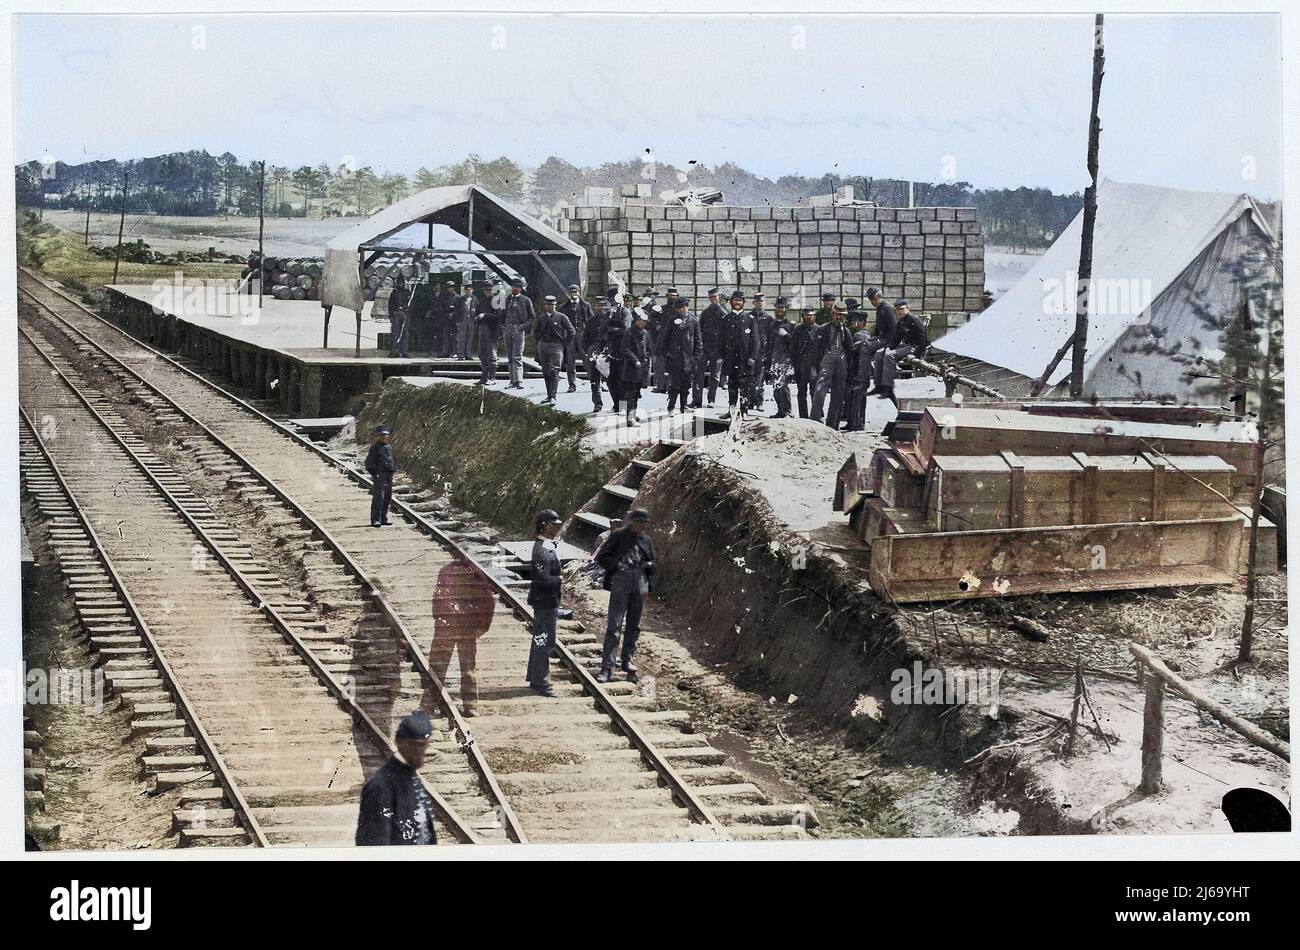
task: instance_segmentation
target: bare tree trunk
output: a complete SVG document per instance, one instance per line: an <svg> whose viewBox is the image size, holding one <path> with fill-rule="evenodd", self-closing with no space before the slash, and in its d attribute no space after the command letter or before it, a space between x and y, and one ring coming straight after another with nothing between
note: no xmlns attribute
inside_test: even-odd
<svg viewBox="0 0 1300 950"><path fill-rule="evenodd" d="M1104 66L1103 14L1097 14L1095 19L1091 109L1087 163L1091 182L1085 191L1076 306L1076 318L1071 369L1071 396L1077 399L1083 397L1083 375L1089 323L1089 286L1091 278L1096 205L1100 127L1098 109Z"/></svg>
<svg viewBox="0 0 1300 950"><path fill-rule="evenodd" d="M1273 336L1271 323L1266 316L1264 361L1261 376L1257 442L1255 456L1257 484L1252 501L1244 611L1237 662L1242 663L1252 661L1253 630L1257 585L1257 564L1259 525L1264 487L1263 466L1266 445L1268 393L1271 382L1271 371Z"/></svg>
<svg viewBox="0 0 1300 950"><path fill-rule="evenodd" d="M266 271L264 264L264 224L265 184L266 178L265 161L260 162L259 179L259 233L258 256L258 308L259 314L262 304L264 279Z"/></svg>
<svg viewBox="0 0 1300 950"><path fill-rule="evenodd" d="M129 166L124 166L118 238L113 276L113 283L117 283L121 258L124 229L124 223L129 183Z"/></svg>

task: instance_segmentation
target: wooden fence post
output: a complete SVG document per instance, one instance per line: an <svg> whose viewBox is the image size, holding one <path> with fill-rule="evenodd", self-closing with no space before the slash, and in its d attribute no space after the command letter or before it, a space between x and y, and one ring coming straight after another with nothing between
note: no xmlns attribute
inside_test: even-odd
<svg viewBox="0 0 1300 950"><path fill-rule="evenodd" d="M1163 715L1165 683L1159 676L1147 676L1146 681L1141 760L1142 777L1138 790L1144 794L1157 794L1162 789L1163 726Z"/></svg>

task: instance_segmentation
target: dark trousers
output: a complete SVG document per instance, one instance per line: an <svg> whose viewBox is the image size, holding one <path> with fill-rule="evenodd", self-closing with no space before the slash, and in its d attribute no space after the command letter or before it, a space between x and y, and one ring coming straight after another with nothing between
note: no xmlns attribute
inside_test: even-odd
<svg viewBox="0 0 1300 950"><path fill-rule="evenodd" d="M612 672L614 665L614 655L619 643L619 628L623 627L622 645L620 665L626 668L632 664L640 631L640 623L643 606L643 596L637 585L625 590L616 583L610 595L601 664L601 670L607 673Z"/></svg>
<svg viewBox="0 0 1300 950"><path fill-rule="evenodd" d="M667 388L668 398L668 408L671 412L679 400L682 410L686 409L687 400L693 374L691 369L683 367L671 367L667 370L668 384Z"/></svg>
<svg viewBox="0 0 1300 950"><path fill-rule="evenodd" d="M791 415L791 398L789 386L789 381L792 374L791 366L778 364L774 368L773 395L776 405L778 415L787 416Z"/></svg>
<svg viewBox="0 0 1300 950"><path fill-rule="evenodd" d="M391 355L406 359L409 355L408 348L409 344L408 311L396 311L390 315L390 327L392 338L392 346Z"/></svg>
<svg viewBox="0 0 1300 950"><path fill-rule="evenodd" d="M848 405L848 431L863 431L865 427L865 418L867 382L855 382L849 388L847 397Z"/></svg>
<svg viewBox="0 0 1300 950"><path fill-rule="evenodd" d="M830 403L826 410L825 423L832 428L838 428L844 404L844 396L847 373L847 359L828 354L819 369L813 396L812 414L811 418L815 421L822 421L823 410L829 393Z"/></svg>
<svg viewBox="0 0 1300 950"><path fill-rule="evenodd" d="M609 363L608 387L615 412L619 409L622 386L622 361L611 357Z"/></svg>
<svg viewBox="0 0 1300 950"><path fill-rule="evenodd" d="M570 339L565 346L564 355L563 369L566 375L570 389L576 388L576 365L577 345L575 339Z"/></svg>
<svg viewBox="0 0 1300 950"><path fill-rule="evenodd" d="M554 400L558 392L558 387L564 356L564 344L550 341L543 341L538 343L538 359L542 367L546 389L547 397Z"/></svg>
<svg viewBox="0 0 1300 950"><path fill-rule="evenodd" d="M812 365L805 361L799 365L795 367L795 374L798 408L798 414L800 418L807 418L809 413L809 395L815 381L815 375Z"/></svg>
<svg viewBox="0 0 1300 950"><path fill-rule="evenodd" d="M594 363L594 353L587 353L584 357L587 376L591 386L592 402L594 409L598 410L603 407L601 392L602 378Z"/></svg>
<svg viewBox="0 0 1300 950"><path fill-rule="evenodd" d="M392 493L392 474L381 474L372 478L372 496L370 516L372 524L388 520L388 514Z"/></svg>
<svg viewBox="0 0 1300 950"><path fill-rule="evenodd" d="M542 687L550 684L550 655L556 644L557 609L535 607L532 622L532 637L527 668L527 682L533 687Z"/></svg>
<svg viewBox="0 0 1300 950"><path fill-rule="evenodd" d="M494 327L486 324L480 324L478 335L481 374L480 381L485 383L496 378L497 348L498 333Z"/></svg>
<svg viewBox="0 0 1300 950"><path fill-rule="evenodd" d="M745 369L737 365L724 366L723 373L726 379L728 391L728 406L736 406L738 402L742 414L748 410L750 401L749 382L748 374Z"/></svg>
<svg viewBox="0 0 1300 950"><path fill-rule="evenodd" d="M719 361L716 355L705 355L698 363L695 368L692 398L693 405L697 407L703 405L703 398L706 386L708 402L712 404L715 400L718 383L718 373Z"/></svg>

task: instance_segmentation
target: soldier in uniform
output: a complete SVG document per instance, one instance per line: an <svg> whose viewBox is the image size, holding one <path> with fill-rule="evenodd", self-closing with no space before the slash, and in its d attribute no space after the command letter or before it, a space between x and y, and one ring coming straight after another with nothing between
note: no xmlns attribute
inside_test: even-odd
<svg viewBox="0 0 1300 950"><path fill-rule="evenodd" d="M467 281L464 285L462 295L457 298L453 310L453 321L455 332L453 355L459 360L472 360L473 331L478 308L478 301L471 283Z"/></svg>
<svg viewBox="0 0 1300 950"><path fill-rule="evenodd" d="M867 312L862 309L851 310L851 326L853 333L853 342L849 365L846 401L847 431L862 431L865 427L866 396L872 377L874 362L874 351L869 350L870 334L866 328Z"/></svg>
<svg viewBox="0 0 1300 950"><path fill-rule="evenodd" d="M568 379L568 393L577 392L576 381L576 356L580 348L585 353L582 343L587 325L593 315L592 308L581 296L581 287L577 284L571 284L568 288L568 298L558 309L568 318L574 329L574 336L566 348L564 368ZM590 366L587 372L590 378Z"/></svg>
<svg viewBox="0 0 1300 950"><path fill-rule="evenodd" d="M426 759L434 725L427 712L417 710L402 718L395 735L396 751L383 766L373 773L362 789L355 842L357 846L414 845L437 845L437 840L433 822L433 801L418 773Z"/></svg>
<svg viewBox="0 0 1300 950"><path fill-rule="evenodd" d="M528 329L535 321L534 308L531 299L522 292L523 280L514 277L511 281L511 292L505 303L503 318L506 339L507 357L509 362L510 380L508 388L523 389L523 357Z"/></svg>
<svg viewBox="0 0 1300 950"><path fill-rule="evenodd" d="M697 409L703 407L706 385L708 407L714 407L719 375L719 360L721 352L722 327L727 314L719 302L719 289L713 288L708 293L709 304L699 315L702 346L702 358L696 367L692 402L688 408Z"/></svg>
<svg viewBox="0 0 1300 950"><path fill-rule="evenodd" d="M775 319L765 308L765 295L759 291L753 295L751 314L754 320L754 327L760 360L766 357L770 340L770 335ZM761 408L764 402L764 393L765 373L756 370L752 380L753 386L751 398L751 406L756 409Z"/></svg>
<svg viewBox="0 0 1300 950"><path fill-rule="evenodd" d="M867 290L867 299L875 308L875 322L868 342L864 347L872 373L872 382L876 387L880 387L880 380L876 370L877 354L892 341L897 329L898 318L894 308L886 301L878 288L872 287Z"/></svg>
<svg viewBox="0 0 1300 950"><path fill-rule="evenodd" d="M623 332L620 344L621 374L624 397L626 401L626 425L631 426L639 424L637 409L644 377L651 355L648 330L646 330L647 316L643 309L637 308L633 313L632 327Z"/></svg>
<svg viewBox="0 0 1300 950"><path fill-rule="evenodd" d="M631 683L637 681L637 670L633 662L639 634L644 597L651 590L655 567L653 544L647 532L650 519L646 511L637 508L629 513L624 525L610 532L594 556L595 563L604 571L604 586L610 593L600 671L596 677L598 682L608 682L612 679L615 653L618 648L620 625L623 629L620 666Z"/></svg>
<svg viewBox="0 0 1300 950"><path fill-rule="evenodd" d="M588 307L588 316L581 332L580 346L584 357L585 368L591 387L593 414L602 411L603 401L601 396L602 376L596 364L596 357L607 349L607 339L606 330L608 321L605 312L594 314ZM617 403L617 397L611 389L611 397Z"/></svg>
<svg viewBox="0 0 1300 950"><path fill-rule="evenodd" d="M770 331L765 360L765 374L771 383L777 411L772 418L785 418L791 416L791 406L789 382L794 373L794 327L787 318L788 301L783 297L778 297L775 306L774 318Z"/></svg>
<svg viewBox="0 0 1300 950"><path fill-rule="evenodd" d="M480 303L476 317L478 329L478 346L481 372L479 385L493 385L496 377L497 361L497 348L502 326L502 311L496 306L498 294L489 291Z"/></svg>
<svg viewBox="0 0 1300 950"><path fill-rule="evenodd" d="M497 603L496 591L479 570L467 559L457 555L439 570L432 600L434 631L429 654L430 667L439 681L445 684L453 653L457 654L459 669L459 693L463 714L467 717L475 717L478 698L476 664L478 639L490 628ZM422 706L427 709L437 709L435 697L427 690Z"/></svg>
<svg viewBox="0 0 1300 950"><path fill-rule="evenodd" d="M844 394L848 368L848 361L852 346L851 332L845 322L846 306L837 303L832 306L832 321L820 328L817 344L814 353L814 362L817 368L817 377L814 389L811 419L821 423L824 408L826 412L825 421L830 428L838 429L844 402ZM826 409L826 399L829 394L831 404Z"/></svg>
<svg viewBox="0 0 1300 950"><path fill-rule="evenodd" d="M395 277L392 291L388 299L392 345L389 355L401 358L408 358L409 332L409 311L412 293L406 286L405 280L400 274Z"/></svg>
<svg viewBox="0 0 1300 950"><path fill-rule="evenodd" d="M800 418L808 418L808 399L817 374L813 360L819 329L816 323L816 311L812 308L804 308L801 312L801 324L793 330L792 353L793 369L797 392L798 413Z"/></svg>
<svg viewBox="0 0 1300 950"><path fill-rule="evenodd" d="M561 519L554 510L545 509L535 517L535 537L531 558L530 584L527 603L533 607L532 636L527 667L527 681L530 688L539 695L549 698L555 696L550 679L550 656L556 645L557 615L561 600L562 584L562 572L556 542L561 526Z"/></svg>
<svg viewBox="0 0 1300 950"><path fill-rule="evenodd" d="M370 513L371 527L378 527L391 524L388 518L388 510L391 503L393 475L397 467L394 454L390 443L391 431L387 426L380 426L375 429L375 438L370 447L365 460L364 466L372 481L371 489L372 497Z"/></svg>
<svg viewBox="0 0 1300 950"><path fill-rule="evenodd" d="M675 298L672 304L672 311L669 321L661 332L659 343L659 357L667 373L668 412L685 411L696 364L702 357L702 342L698 318L689 313L687 300Z"/></svg>
<svg viewBox="0 0 1300 950"><path fill-rule="evenodd" d="M743 309L745 300L743 292L735 289L730 298L731 311L726 315L722 328L721 354L722 372L727 379L729 412L721 418L728 418L732 412L738 410L741 416L745 416L749 406L751 380L759 368L759 352L753 317Z"/></svg>
<svg viewBox="0 0 1300 950"><path fill-rule="evenodd" d="M538 358L541 364L547 393L544 403L554 405L558 392L559 378L562 368L565 354L576 333L568 317L556 310L556 297L548 294L543 301L543 312L538 316L535 330Z"/></svg>
<svg viewBox="0 0 1300 950"><path fill-rule="evenodd" d="M889 398L897 407L898 403L893 386L901 362L911 354L923 358L930 347L925 327L917 317L911 314L908 302L904 299L898 299L893 306L899 319L894 336L889 345L878 352L876 358L876 376L878 383L876 394L882 398Z"/></svg>
<svg viewBox="0 0 1300 950"><path fill-rule="evenodd" d="M612 404L611 411L617 414L620 410L620 403L624 399L623 380L622 338L631 327L631 310L623 303L619 302L619 292L617 287L610 287L606 293L606 305L604 314L605 336L605 345L609 362L608 388L611 396Z"/></svg>
<svg viewBox="0 0 1300 950"><path fill-rule="evenodd" d="M442 288L434 299L432 309L432 322L433 332L432 355L436 358L444 358L450 355L453 332L453 314L457 300L455 280L447 279Z"/></svg>

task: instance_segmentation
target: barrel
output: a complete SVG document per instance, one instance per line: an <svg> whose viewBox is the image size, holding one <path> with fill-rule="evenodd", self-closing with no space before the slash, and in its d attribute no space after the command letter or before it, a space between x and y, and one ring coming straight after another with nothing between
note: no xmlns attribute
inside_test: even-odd
<svg viewBox="0 0 1300 950"><path fill-rule="evenodd" d="M294 287L290 289L291 298L295 300L302 300L306 299L306 291L301 287Z"/></svg>

